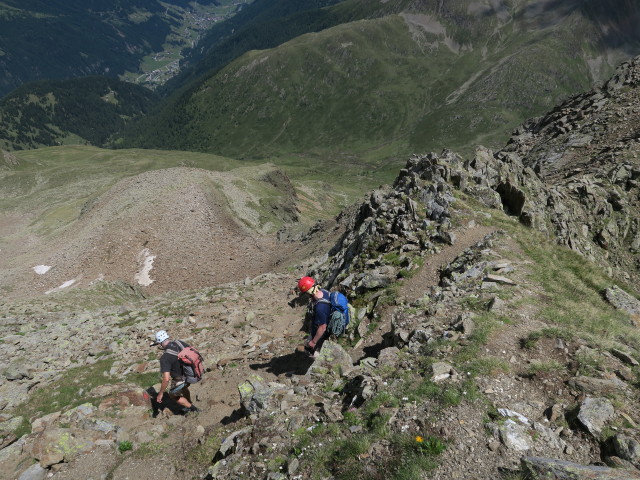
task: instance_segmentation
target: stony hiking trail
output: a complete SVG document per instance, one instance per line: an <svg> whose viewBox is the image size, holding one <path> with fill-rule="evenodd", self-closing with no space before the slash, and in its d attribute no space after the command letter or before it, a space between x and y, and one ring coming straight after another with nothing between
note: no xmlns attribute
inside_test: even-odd
<svg viewBox="0 0 640 480"><path fill-rule="evenodd" d="M220 424L232 424L242 417L238 387L245 379L257 373L267 381L275 381L282 376L304 373L311 363L305 356L295 352L295 347L303 341L304 334L301 330L304 308L293 309L286 304L291 300L295 277L273 275L265 284L248 288L236 306L231 320L216 307L204 307L193 313L199 325L209 321L217 323L215 327L200 338L210 342L205 351L214 353L204 359L210 370L201 383L192 386L192 400L203 411L195 415L184 416L161 412L158 417L132 422L128 419L123 427L132 432L131 437L139 435L161 446L158 453L150 455L146 458L128 457L118 465L119 457L111 452L97 455L98 461L88 460L96 454L91 454L83 461L75 462L52 478L73 479L99 478L109 471L111 479L154 479L161 475L175 475L175 466L184 462L183 456L187 456L194 439ZM168 426L170 431L163 433L161 441L153 437L156 426ZM190 337L188 329L175 327L169 331L172 336L185 332L186 339ZM270 343L267 350L258 347Z"/></svg>
<svg viewBox="0 0 640 480"><path fill-rule="evenodd" d="M296 276L274 276L264 285L251 287L238 304L238 322L216 328L207 338L212 343L209 349L215 352L222 350L219 346L231 347L233 354L217 362L201 383L192 387L195 403L203 410L198 415L167 417L161 413L157 418L139 422L129 423L127 427L135 431L153 430L154 425L170 423L175 430L162 440L163 445L171 445L169 452L144 458L129 457L111 472L111 479L156 479L161 472L167 475L176 474L172 465L179 465L195 432L220 424L231 424L242 417L237 386L256 372L267 381L277 381L282 377L304 374L312 362L295 349L306 337L302 329L305 306L289 307L288 302L295 298ZM456 244L443 247L439 253L431 257L421 271L402 285L401 294L410 301L420 298L430 287L439 284L438 269L454 259L461 252L480 240L493 229L474 225L459 230ZM117 461L117 457L110 452L105 454L90 455L57 474L52 478L83 479L100 476L106 469L111 470ZM269 350L249 356L238 350L238 325L252 316L259 311L260 320L250 320L245 335L259 334L261 343L274 341ZM360 349L349 352L355 362L368 347L379 349L383 334L390 330L390 323L386 322L366 338ZM198 322L219 319L219 309L204 307L195 312ZM382 318L390 318L382 312Z"/></svg>
<svg viewBox="0 0 640 480"><path fill-rule="evenodd" d="M481 226L472 221L466 226L457 228L453 231L455 242L451 245L443 245L440 251L426 258L425 263L417 274L403 280L398 291L399 298L403 298L406 302L410 303L423 297L430 288L438 285L440 280L439 270L455 259L461 252L470 247L495 230L494 228ZM356 360L378 352L384 345L383 335L388 334L391 330L391 308L383 308L380 313L380 317L384 322L369 335L351 353L352 357Z"/></svg>
<svg viewBox="0 0 640 480"><path fill-rule="evenodd" d="M149 341L155 329L166 328L171 335L190 341L196 346L205 343L205 359L210 370L201 383L192 387L193 400L202 410L200 414L184 416L162 412L154 419L139 408L132 413L121 407L110 408L111 422L118 426L120 439L130 439L137 445L144 444L146 455L120 455L112 450L97 448L80 456L72 462L61 464L52 471L52 478L71 479L103 478L120 479L153 479L161 475L175 475L180 466L188 464L189 451L214 428L224 424L233 430L234 423L244 418L237 386L256 373L268 382L304 375L313 361L295 350L305 337L302 327L305 306L290 307L288 303L295 297L295 275L266 275L266 279L229 285L230 299L221 304L213 299L189 312L187 322L170 324L176 319L166 318L155 325L148 321L144 322ZM493 230L471 223L457 231L454 245L445 245L440 252L427 258L426 266L401 285L400 294L409 302L418 299L439 282L438 270ZM383 335L390 331L389 315L382 310L380 327L364 338L359 347L350 352L353 362L383 348ZM145 358L155 349L144 344L138 348L139 361ZM106 396L119 396L117 387ZM194 337L192 330L208 328ZM191 472L194 478L199 478L202 473ZM136 393L142 399L142 387ZM137 401L141 406L147 402Z"/></svg>

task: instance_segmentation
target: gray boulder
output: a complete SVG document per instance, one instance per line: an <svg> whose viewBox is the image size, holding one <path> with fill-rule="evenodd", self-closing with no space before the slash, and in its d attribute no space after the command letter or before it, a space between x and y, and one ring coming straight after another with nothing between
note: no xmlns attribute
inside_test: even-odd
<svg viewBox="0 0 640 480"><path fill-rule="evenodd" d="M315 373L324 373L332 371L345 375L354 368L352 358L338 343L327 340L323 344L321 349L313 364L309 368L305 375L311 375Z"/></svg>
<svg viewBox="0 0 640 480"><path fill-rule="evenodd" d="M605 398L601 398L587 397L582 403L578 415L578 419L581 423L594 437L598 438L607 422L612 419L615 413L614 408L610 401Z"/></svg>
<svg viewBox="0 0 640 480"><path fill-rule="evenodd" d="M511 419L507 419L503 424L498 427L499 437L502 442L509 450L520 451L526 451L532 448L532 439L527 426L518 423Z"/></svg>
<svg viewBox="0 0 640 480"><path fill-rule="evenodd" d="M224 439L221 446L218 451L214 457L213 462L215 463L219 461L236 452L242 440L252 432L254 427L253 426L249 426L234 432L228 436Z"/></svg>
<svg viewBox="0 0 640 480"><path fill-rule="evenodd" d="M636 439L621 433L617 434L612 440L614 449L618 457L619 457L630 462L636 466L640 466L640 444Z"/></svg>
<svg viewBox="0 0 640 480"><path fill-rule="evenodd" d="M598 466L587 466L567 461L540 457L523 457L521 460L521 468L526 478L550 480L633 480L640 479L640 473L636 470L624 470Z"/></svg>
<svg viewBox="0 0 640 480"><path fill-rule="evenodd" d="M36 463L23 472L18 478L18 480L43 480L46 478L48 471L47 469L41 467L39 463Z"/></svg>
<svg viewBox="0 0 640 480"><path fill-rule="evenodd" d="M268 387L263 378L257 375L252 375L250 379L237 386L240 396L241 404L244 410L249 414L253 414L268 407L270 399L273 395L273 391Z"/></svg>
<svg viewBox="0 0 640 480"><path fill-rule="evenodd" d="M633 297L617 286L613 286L604 290L604 296L608 302L617 309L632 315L640 315L640 301Z"/></svg>
<svg viewBox="0 0 640 480"><path fill-rule="evenodd" d="M380 366L395 366L398 362L398 355L400 351L397 347L387 347L389 348L382 349L378 357L378 362Z"/></svg>
<svg viewBox="0 0 640 480"><path fill-rule="evenodd" d="M604 379L582 376L571 378L568 383L570 387L587 393L596 394L605 394L625 390L626 384L618 379Z"/></svg>

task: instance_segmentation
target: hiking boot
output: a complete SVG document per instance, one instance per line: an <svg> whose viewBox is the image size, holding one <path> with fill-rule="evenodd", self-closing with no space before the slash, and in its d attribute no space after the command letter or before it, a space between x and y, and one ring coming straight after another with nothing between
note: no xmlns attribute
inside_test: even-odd
<svg viewBox="0 0 640 480"><path fill-rule="evenodd" d="M196 406L192 404L191 407L187 408L184 408L183 411L185 415L193 413L198 413L201 411Z"/></svg>

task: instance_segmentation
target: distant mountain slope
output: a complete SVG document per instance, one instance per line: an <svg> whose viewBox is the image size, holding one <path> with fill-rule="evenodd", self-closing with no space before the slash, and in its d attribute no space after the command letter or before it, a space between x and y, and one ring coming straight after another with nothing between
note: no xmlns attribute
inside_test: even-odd
<svg viewBox="0 0 640 480"><path fill-rule="evenodd" d="M225 21L215 24L201 40L192 48L184 51L184 58L181 62L181 72L167 83L161 90L166 93L184 86L204 75L209 75L249 50L271 48L302 34L323 29L342 22L338 19L331 19L323 8L343 1L343 0L257 0L244 8L237 14Z"/></svg>
<svg viewBox="0 0 640 480"><path fill-rule="evenodd" d="M25 85L0 100L0 148L7 150L25 149L58 145L66 143L81 143L99 145L105 143L112 133L123 128L127 122L146 113L154 102L154 94L145 88L111 78L96 76L64 81L42 81Z"/></svg>
<svg viewBox="0 0 640 480"><path fill-rule="evenodd" d="M393 1L376 3L348 0L325 10L345 18L365 18L297 38L271 50L249 52L170 105L170 112L145 120L123 144L215 152L231 156L254 157L310 152L332 155L348 152L361 156L379 155L388 159L389 151L398 156L414 150L468 149L477 142L498 146L523 119L543 112L563 98L607 77L618 62L640 51L640 10L636 2L587 0L558 3L550 1L484 2Z"/></svg>
<svg viewBox="0 0 640 480"><path fill-rule="evenodd" d="M65 1L19 0L4 0L0 5L0 97L27 82L43 79L59 79L98 74L116 77L127 72L139 72L142 60L147 54L164 51L164 44L172 44L179 50L193 30L202 27L194 24L188 12L194 10L194 5L187 0L170 0L166 2L155 0L69 0ZM198 5L218 5L231 2L227 0L199 0ZM209 24L216 20L203 18L198 21Z"/></svg>

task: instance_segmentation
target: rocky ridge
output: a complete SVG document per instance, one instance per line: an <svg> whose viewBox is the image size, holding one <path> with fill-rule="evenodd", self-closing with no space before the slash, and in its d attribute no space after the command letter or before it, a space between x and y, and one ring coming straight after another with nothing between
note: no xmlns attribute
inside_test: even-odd
<svg viewBox="0 0 640 480"><path fill-rule="evenodd" d="M572 97L542 118L530 121L516 131L506 147L497 152L479 147L474 158L469 161L452 152L414 157L400 174L391 193L376 191L360 208L337 247L332 251L330 264L317 269L330 284L339 279L344 287L358 289L350 272L363 266L356 259L373 248L383 255L401 245L402 252L429 250L434 243L444 238L449 225L444 212L453 199L455 190L471 195L489 207L504 209L523 223L546 233L570 248L610 269L612 275L629 280L638 280L640 237L639 197L640 145L637 127L640 123L640 56L619 66L617 75L604 85L590 92ZM434 182L418 191L417 179ZM426 213L418 218L415 196Z"/></svg>
<svg viewBox="0 0 640 480"><path fill-rule="evenodd" d="M268 275L133 309L78 313L49 312L45 307L5 305L3 347L15 359L32 350L39 359L26 371L19 362L4 371L0 387L4 401L2 471L19 478L127 478L155 478L160 474L197 478L470 478L640 478L637 379L640 340L634 324L640 302L586 260L609 266L618 279L635 278L633 236L638 214L634 156L611 157L601 169L566 163L551 171L552 158L537 164L530 160L563 131L544 137L545 128L560 119L526 125L503 151L479 150L470 161L450 152L412 157L389 190L376 191L351 215L338 219L349 227L325 260L308 269L300 266L295 274L309 272L350 293L354 310L348 337L327 344L315 362L295 352L302 310L285 308L296 275ZM136 373L153 375L157 367L143 343L160 326L202 347L216 381L193 389L209 409L197 417L171 416L168 408L156 416L133 381ZM98 364L103 385L94 385L85 397L94 403L55 405L45 414L32 403L18 404L25 395L34 401L53 387L59 400L64 373ZM621 97L635 99L637 60L624 67L606 103L610 116ZM585 281L567 295L550 289L546 271L557 274L568 260L585 268L574 276ZM441 252L482 228L491 232L446 262ZM549 305L570 303L579 296L569 324L547 314ZM599 242L603 220L622 227L610 234L608 243ZM545 235L582 254L574 257L544 241ZM37 346L56 336L65 345L43 352ZM426 264L435 267L438 276L432 283L421 276ZM17 439L17 433L27 421L32 432ZM79 400L86 395L79 384L74 391ZM553 258L545 263L536 247ZM573 172L569 183L559 172ZM598 103L595 92L585 105Z"/></svg>

